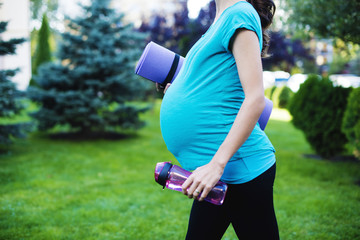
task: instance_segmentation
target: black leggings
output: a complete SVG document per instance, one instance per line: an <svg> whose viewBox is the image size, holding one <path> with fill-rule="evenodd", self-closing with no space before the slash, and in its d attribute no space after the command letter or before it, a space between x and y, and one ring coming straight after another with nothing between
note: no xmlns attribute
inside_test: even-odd
<svg viewBox="0 0 360 240"><path fill-rule="evenodd" d="M256 178L248 182L241 184L228 184L228 191L224 203L220 206L214 205L205 201L200 202L195 199L191 211L186 239L202 239L206 240L217 239L221 239L231 222L238 238L242 240L254 239L269 240L274 240L279 239L279 233L273 203L273 185L275 177L276 167L276 163L272 167Z"/></svg>

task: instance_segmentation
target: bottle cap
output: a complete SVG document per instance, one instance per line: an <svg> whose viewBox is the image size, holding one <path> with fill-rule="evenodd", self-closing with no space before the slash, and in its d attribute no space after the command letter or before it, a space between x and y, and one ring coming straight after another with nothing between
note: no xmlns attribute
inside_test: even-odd
<svg viewBox="0 0 360 240"><path fill-rule="evenodd" d="M156 164L155 173L155 181L161 185L162 185L164 189L166 185L166 181L170 170L173 165L169 162L161 162Z"/></svg>

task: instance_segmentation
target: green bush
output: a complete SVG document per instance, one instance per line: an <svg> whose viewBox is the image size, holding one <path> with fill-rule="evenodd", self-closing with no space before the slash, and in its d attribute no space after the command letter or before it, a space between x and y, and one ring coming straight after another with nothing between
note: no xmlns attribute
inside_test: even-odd
<svg viewBox="0 0 360 240"><path fill-rule="evenodd" d="M275 107L282 108L286 108L289 103L291 98L294 94L290 88L286 86L284 86L276 88L272 96L272 99Z"/></svg>
<svg viewBox="0 0 360 240"><path fill-rule="evenodd" d="M272 100L272 98L273 94L276 89L276 86L275 86L265 89L264 95L269 99Z"/></svg>
<svg viewBox="0 0 360 240"><path fill-rule="evenodd" d="M360 88L356 88L350 93L342 124L342 129L350 143L354 149L354 155L358 158L360 159Z"/></svg>
<svg viewBox="0 0 360 240"><path fill-rule="evenodd" d="M341 125L350 90L342 87L334 87L331 81L327 78L322 78L316 75L310 75L306 81L301 85L299 90L292 98L289 104L289 111L293 117L292 121L295 127L303 131L306 138L316 153L325 158L332 157L342 152L347 141L346 137L341 130Z"/></svg>

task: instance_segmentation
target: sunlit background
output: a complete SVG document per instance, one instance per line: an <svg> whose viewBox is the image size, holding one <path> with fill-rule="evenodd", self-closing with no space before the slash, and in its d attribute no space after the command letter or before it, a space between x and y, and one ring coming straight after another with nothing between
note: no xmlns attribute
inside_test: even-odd
<svg viewBox="0 0 360 240"><path fill-rule="evenodd" d="M157 91L153 82L137 75L134 70L146 45L152 41L167 49L172 58L164 64L170 68L176 53L184 57L211 25L215 16L215 1L206 0L108 0L82 0L0 0L0 239L184 239L191 202L180 194L162 190L154 181L153 169L157 162L168 161L178 164L165 145L160 131L159 118L163 92ZM264 94L274 105L265 132L276 149L277 173L274 189L275 207L278 219L281 239L314 240L322 239L327 240L360 239L360 161L360 2L356 0L274 0L277 8L271 27L267 30L271 38L268 50L269 56L262 59ZM229 228L223 239L237 239L233 229ZM150 72L164 70L165 76L170 75L163 65L158 64Z"/></svg>
<svg viewBox="0 0 360 240"><path fill-rule="evenodd" d="M302 82L305 76L295 75L293 80L289 78L293 75L291 71L298 74L321 71L335 74L331 79L341 85L348 86L360 86L360 81L357 76L359 67L358 54L358 45L348 44L344 43L336 38L318 36L306 31L299 32L291 31L293 24L288 23L289 12L284 9L286 1L282 0L275 0L277 7L274 23L271 29L276 33L284 34L286 41L293 41L306 33L307 37L300 42L298 42L298 46L286 54L294 54L294 59L281 59L283 67L276 67L277 73L266 73L265 88L274 84L276 79L280 80L283 79L284 74L289 73L288 77L285 78L291 80L288 85L293 91L299 88L299 81ZM48 18L50 19L49 24L53 32L53 38L58 33L64 32L66 27L64 16L74 17L82 13L79 4L89 4L89 0L72 1L68 0L49 1L49 5L39 3L36 9L37 14L36 18L31 11L31 6L34 8L35 1L31 5L31 1L25 0L2 0L3 5L0 10L0 20L10 20L7 31L3 34L4 38L17 37L25 37L30 39L30 31L34 34L40 29L42 13L47 12ZM125 13L124 21L134 24L134 28L139 28L143 22L154 18L156 15L165 17L167 26L171 26L175 23L172 14L184 10L184 2L187 7L188 17L195 20L198 16L200 9L205 8L210 1L206 0L172 1L174 0L136 0L130 1L111 1L111 6L119 12ZM0 66L4 69L8 68L19 67L20 71L13 79L17 84L20 89L26 89L31 77L31 60L30 55L34 57L35 49L35 38L31 38L33 40L30 47L30 40L19 46L16 56L5 56L0 58ZM314 64L303 61L305 51L310 51L309 55L314 59ZM304 69L304 65L317 66L321 70L309 69ZM274 67L269 67L266 62L263 70L273 70ZM52 43L53 56L56 50L56 41ZM350 76L345 76L339 75L339 73L354 74ZM293 66L285 66L287 61ZM278 71L284 71L287 73L282 73ZM284 45L283 48L290 48ZM52 1L55 6L51 6ZM300 51L299 47L304 49ZM295 57L296 53L299 57ZM290 32L293 36L289 35Z"/></svg>

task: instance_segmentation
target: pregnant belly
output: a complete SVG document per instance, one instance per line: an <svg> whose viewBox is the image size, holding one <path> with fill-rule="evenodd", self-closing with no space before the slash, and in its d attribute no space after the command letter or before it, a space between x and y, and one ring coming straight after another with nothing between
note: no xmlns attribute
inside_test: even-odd
<svg viewBox="0 0 360 240"><path fill-rule="evenodd" d="M164 98L161 108L160 115L160 124L163 137L169 151L180 161L183 159L210 159L216 152L228 132L227 127L222 124L221 116L216 106L211 106L211 103L204 101L192 101L188 99L179 99L178 97L176 102L171 98Z"/></svg>

